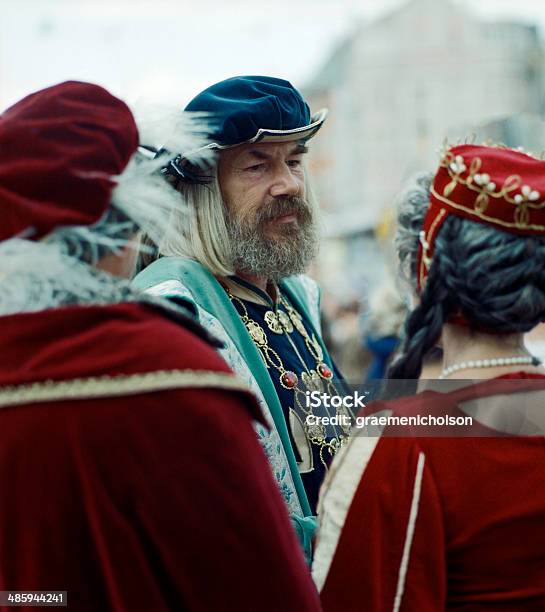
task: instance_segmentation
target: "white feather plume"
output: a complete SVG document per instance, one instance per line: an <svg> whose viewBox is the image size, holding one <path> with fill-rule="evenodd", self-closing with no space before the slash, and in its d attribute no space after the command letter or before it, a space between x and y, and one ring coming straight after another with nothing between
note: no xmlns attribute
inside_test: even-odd
<svg viewBox="0 0 545 612"><path fill-rule="evenodd" d="M128 218L133 220L143 232L149 236L154 243L159 244L168 229L171 215L174 209L184 209L188 206L184 201L181 194L173 188L157 170L158 161L140 161L134 156L125 170L117 179L118 184L114 190L112 198L112 204L124 213Z"/></svg>
<svg viewBox="0 0 545 612"><path fill-rule="evenodd" d="M141 145L151 146L157 149L164 148L174 154L180 154L185 157L189 152L202 151L203 161L212 160L213 152L206 148L209 143L208 135L214 123L213 117L209 113L199 112L187 112L178 107L163 104L151 103L139 101L133 105L132 111L138 127Z"/></svg>

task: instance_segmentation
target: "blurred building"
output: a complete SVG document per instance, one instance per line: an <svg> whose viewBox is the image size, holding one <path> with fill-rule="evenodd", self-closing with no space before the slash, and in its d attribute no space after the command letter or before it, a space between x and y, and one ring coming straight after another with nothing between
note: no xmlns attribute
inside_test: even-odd
<svg viewBox="0 0 545 612"><path fill-rule="evenodd" d="M375 231L387 238L392 214L391 205L404 180L415 171L434 167L437 162L437 151L446 136L452 141L467 137L475 126L485 123L496 124L491 131L503 129L500 118L517 113L538 116L543 112L543 51L536 27L508 22L483 22L449 0L410 0L394 12L373 23L359 26L338 46L304 91L313 108L329 106L330 116L318 138L311 143L311 167L325 216L324 227L327 238L317 272L326 288L338 295L353 293L357 297L373 288L384 274L384 258Z"/></svg>
<svg viewBox="0 0 545 612"><path fill-rule="evenodd" d="M542 117L535 114L517 114L489 121L478 126L473 130L476 142L485 142L490 141L494 143L501 143L513 148L522 147L528 152L536 156L545 157L545 122Z"/></svg>

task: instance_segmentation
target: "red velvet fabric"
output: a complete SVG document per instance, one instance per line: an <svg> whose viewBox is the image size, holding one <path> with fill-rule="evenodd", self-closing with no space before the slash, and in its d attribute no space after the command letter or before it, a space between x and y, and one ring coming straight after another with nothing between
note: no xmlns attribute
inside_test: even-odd
<svg viewBox="0 0 545 612"><path fill-rule="evenodd" d="M59 226L90 225L101 217L109 205L114 184L112 178L123 171L138 145L138 132L132 115L127 105L97 85L70 81L33 93L6 110L0 118L0 240L4 240L32 228L31 239L39 239Z"/></svg>
<svg viewBox="0 0 545 612"><path fill-rule="evenodd" d="M393 609L397 596L400 612L435 612L442 610L481 612L498 609L507 612L533 612L545 609L545 504L545 446L543 436L515 437L491 430L477 423L473 434L490 437L442 438L418 437L400 437L382 436L364 469L348 512L321 596L325 612L369 610L373 612ZM518 373L468 387L450 394L428 392L420 399L418 411L415 398L371 404L367 411L388 409L401 417L435 410L442 414L463 415L456 403L504 392L545 389L545 377ZM423 462L422 477L418 487L416 477L419 460ZM415 512L414 533L409 530L411 511ZM507 380L521 379L520 384L510 385ZM405 575L401 570L406 554ZM520 401L513 392L513 402Z"/></svg>
<svg viewBox="0 0 545 612"><path fill-rule="evenodd" d="M319 609L319 602L282 501L252 426L252 416L260 416L254 400L244 393L197 387L102 399L68 400L9 407L0 410L0 590L68 590L68 610L86 611L247 610L300 612ZM47 379L59 380L94 375L146 372L164 369L229 370L216 353L193 335L144 305L118 305L105 307L69 308L0 318L0 386Z"/></svg>

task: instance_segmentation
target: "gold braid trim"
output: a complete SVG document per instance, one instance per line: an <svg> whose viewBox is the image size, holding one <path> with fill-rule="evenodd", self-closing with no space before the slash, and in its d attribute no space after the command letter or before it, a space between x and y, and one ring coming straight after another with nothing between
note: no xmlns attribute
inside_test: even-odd
<svg viewBox="0 0 545 612"><path fill-rule="evenodd" d="M432 259L430 255L430 248L435 239L435 234L438 224L440 223L447 213L445 209L441 209L438 215L434 220L427 234L421 242L422 253L420 265L419 278L420 288L423 288L427 273L431 267Z"/></svg>
<svg viewBox="0 0 545 612"><path fill-rule="evenodd" d="M182 388L215 388L231 390L248 391L248 387L234 375L227 373L203 370L162 370L153 372L126 375L91 377L59 381L46 380L29 384L0 387L0 407L13 406L31 403L64 400L127 396L151 392Z"/></svg>
<svg viewBox="0 0 545 612"><path fill-rule="evenodd" d="M538 231L545 231L545 226L533 224L524 224L513 222L509 222L489 216L474 209L456 203L438 194L432 186L431 192L436 199L454 208L465 212L487 222L492 225L496 225L508 228L524 229Z"/></svg>

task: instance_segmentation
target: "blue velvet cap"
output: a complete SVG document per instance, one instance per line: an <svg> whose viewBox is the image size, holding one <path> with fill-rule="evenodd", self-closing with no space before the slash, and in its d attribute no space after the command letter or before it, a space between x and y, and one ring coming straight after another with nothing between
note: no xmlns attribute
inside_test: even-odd
<svg viewBox="0 0 545 612"><path fill-rule="evenodd" d="M211 148L223 149L250 142L281 142L297 140L308 140L318 131L326 117L328 111L324 109L312 116L309 108L299 92L286 80L263 76L241 76L231 78L212 85L196 96L186 107L186 111L210 114L213 126L210 136Z"/></svg>

